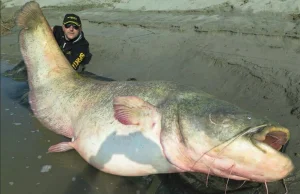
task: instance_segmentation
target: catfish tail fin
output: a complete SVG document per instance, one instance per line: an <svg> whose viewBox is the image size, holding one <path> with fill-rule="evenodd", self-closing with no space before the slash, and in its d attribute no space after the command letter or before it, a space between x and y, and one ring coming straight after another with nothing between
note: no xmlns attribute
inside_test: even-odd
<svg viewBox="0 0 300 194"><path fill-rule="evenodd" d="M16 16L16 23L19 27L27 29L33 29L35 28L45 20L44 16L38 3L34 1L29 1L31 2L28 2L24 5L22 7Z"/></svg>

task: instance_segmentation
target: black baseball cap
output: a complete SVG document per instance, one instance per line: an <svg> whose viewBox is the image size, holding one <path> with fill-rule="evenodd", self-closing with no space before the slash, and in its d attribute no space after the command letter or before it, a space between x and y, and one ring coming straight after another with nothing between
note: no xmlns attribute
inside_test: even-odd
<svg viewBox="0 0 300 194"><path fill-rule="evenodd" d="M74 14L66 14L64 18L63 23L64 25L69 23L73 24L77 26L81 26L81 22L80 17Z"/></svg>

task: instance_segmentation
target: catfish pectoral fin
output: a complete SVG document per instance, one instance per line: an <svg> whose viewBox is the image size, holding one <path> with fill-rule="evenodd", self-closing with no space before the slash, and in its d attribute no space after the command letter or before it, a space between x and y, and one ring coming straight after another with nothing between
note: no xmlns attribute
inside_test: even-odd
<svg viewBox="0 0 300 194"><path fill-rule="evenodd" d="M157 119L159 118L159 114L155 106L154 106L138 97L134 96L126 96L124 97L118 97L114 98L113 105L115 113L114 115L116 119L120 122L125 125L139 125L143 128L149 128L147 127L153 128L156 124L158 120Z"/></svg>

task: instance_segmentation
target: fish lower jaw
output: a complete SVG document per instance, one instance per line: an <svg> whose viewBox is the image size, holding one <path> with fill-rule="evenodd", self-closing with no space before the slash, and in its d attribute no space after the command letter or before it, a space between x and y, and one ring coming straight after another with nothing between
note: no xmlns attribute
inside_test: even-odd
<svg viewBox="0 0 300 194"><path fill-rule="evenodd" d="M198 160L194 158L194 163L189 165L192 172L197 172L207 174L208 176L210 175L237 180L248 180L250 179L245 177L234 173L233 172L236 168L236 164L233 160L225 158L220 158L217 153L212 153L208 154L202 154L200 160L198 157Z"/></svg>
<svg viewBox="0 0 300 194"><path fill-rule="evenodd" d="M265 174L261 174L258 172L250 172L246 170L247 171L243 170L247 168L247 167L240 168L236 168L232 167L232 169L214 168L205 169L199 170L199 169L194 172L198 172L206 174L209 176L212 175L212 176L216 176L224 178L229 179L240 181L244 181L259 182L263 183L264 182L273 182L281 179L282 178L276 179L278 178L270 178L270 176L265 176Z"/></svg>
<svg viewBox="0 0 300 194"><path fill-rule="evenodd" d="M230 169L224 170L223 168L223 173L228 174L224 178L228 178L229 173L235 180L246 180L254 182L262 182L260 183L267 182L272 182L280 180L285 178L291 172L293 168L293 164L287 162L285 166L282 167L277 169L275 164L270 164L267 166L262 166L260 165L256 166L252 166L243 164L239 164L237 163Z"/></svg>
<svg viewBox="0 0 300 194"><path fill-rule="evenodd" d="M192 171L220 177L235 180L249 181L256 182L273 182L284 178L291 172L293 168L293 164L288 161L282 159L284 158L279 158L282 162L286 164L280 167L281 168L276 168L275 164L271 165L272 164L264 165L262 161L260 164L251 164L225 157L221 157L215 154L209 154L211 155L206 154L193 166Z"/></svg>

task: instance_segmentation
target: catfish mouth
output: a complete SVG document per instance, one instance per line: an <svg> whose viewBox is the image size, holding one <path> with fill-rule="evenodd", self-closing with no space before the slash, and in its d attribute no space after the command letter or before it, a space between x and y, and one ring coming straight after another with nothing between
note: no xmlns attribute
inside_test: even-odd
<svg viewBox="0 0 300 194"><path fill-rule="evenodd" d="M288 129L280 126L264 126L266 127L259 128L255 134L253 134L251 139L252 141L254 140L265 144L273 148L274 150L281 151L282 149L287 143L290 138L290 133Z"/></svg>

